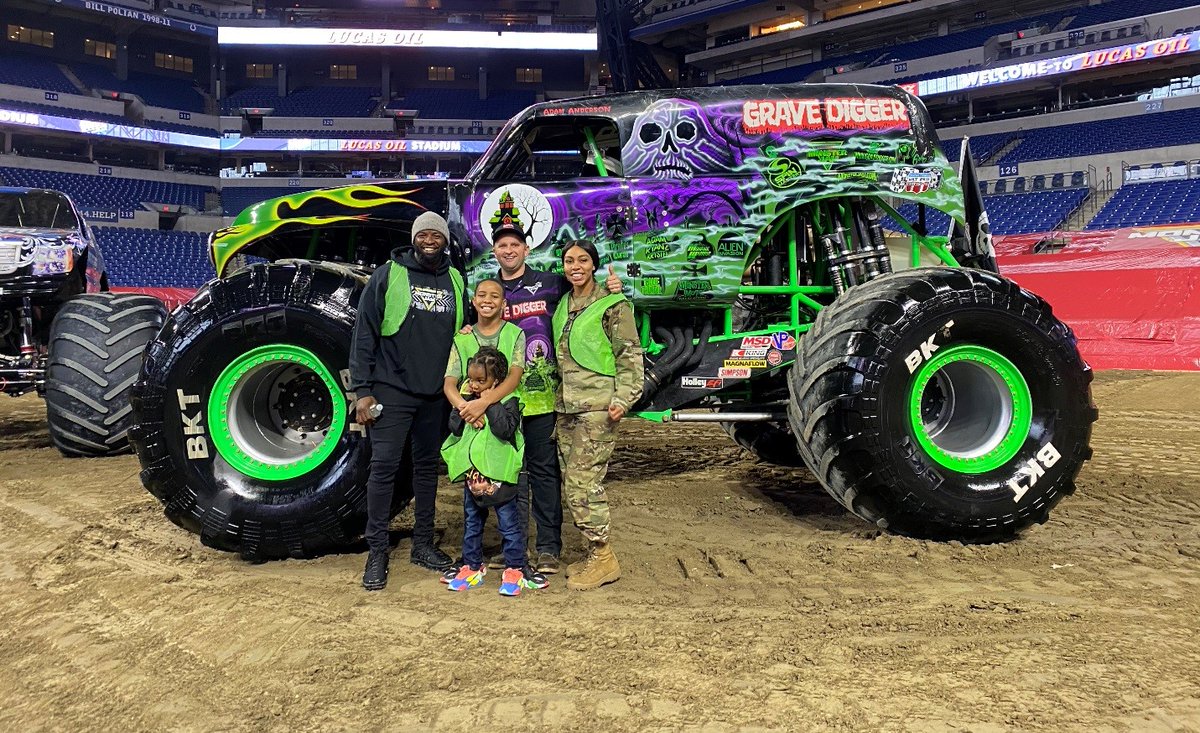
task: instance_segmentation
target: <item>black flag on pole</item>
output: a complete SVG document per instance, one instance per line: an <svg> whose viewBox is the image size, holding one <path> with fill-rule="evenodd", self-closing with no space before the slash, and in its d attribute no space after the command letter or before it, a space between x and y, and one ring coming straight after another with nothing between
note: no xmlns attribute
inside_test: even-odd
<svg viewBox="0 0 1200 733"><path fill-rule="evenodd" d="M959 177L964 196L966 228L953 219L950 230L950 251L960 265L998 272L989 220L984 203L974 162L970 152L969 137L964 137L961 144Z"/></svg>

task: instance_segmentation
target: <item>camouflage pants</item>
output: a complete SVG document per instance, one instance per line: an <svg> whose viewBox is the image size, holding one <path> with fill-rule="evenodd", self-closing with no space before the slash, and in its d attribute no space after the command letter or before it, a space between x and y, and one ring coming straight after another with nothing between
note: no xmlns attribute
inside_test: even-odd
<svg viewBox="0 0 1200 733"><path fill-rule="evenodd" d="M616 440L616 424L610 422L606 410L571 414L559 414L556 429L560 464L563 478L564 494L575 525L588 541L605 543L609 541L609 507L603 483Z"/></svg>

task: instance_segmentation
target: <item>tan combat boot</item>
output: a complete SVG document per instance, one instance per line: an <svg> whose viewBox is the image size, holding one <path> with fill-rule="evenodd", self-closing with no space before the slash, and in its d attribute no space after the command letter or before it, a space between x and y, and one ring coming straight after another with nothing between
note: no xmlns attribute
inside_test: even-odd
<svg viewBox="0 0 1200 733"><path fill-rule="evenodd" d="M591 590L620 579L620 569L617 559L612 551L610 544L602 544L598 543L594 545L590 560L583 569L568 579L567 588L574 590Z"/></svg>
<svg viewBox="0 0 1200 733"><path fill-rule="evenodd" d="M578 561L567 565L565 573L568 578L572 576L580 574L591 560L596 547L595 543L589 542L583 557Z"/></svg>

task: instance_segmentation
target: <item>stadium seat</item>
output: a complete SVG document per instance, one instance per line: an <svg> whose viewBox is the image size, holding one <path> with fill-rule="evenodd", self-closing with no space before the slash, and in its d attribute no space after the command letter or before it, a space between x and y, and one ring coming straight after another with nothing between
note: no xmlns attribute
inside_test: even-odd
<svg viewBox="0 0 1200 733"><path fill-rule="evenodd" d="M213 189L206 186L172 183L153 180L131 179L109 176L67 173L29 169L0 167L0 173L9 184L15 186L48 188L65 192L82 208L113 209L141 209L141 203L174 204L204 210L205 194Z"/></svg>
<svg viewBox="0 0 1200 733"><path fill-rule="evenodd" d="M216 276L208 254L207 235L201 233L151 230L122 227L92 227L104 258L110 284L117 287L198 287Z"/></svg>
<svg viewBox="0 0 1200 733"><path fill-rule="evenodd" d="M1089 223L1087 229L1106 229L1157 224L1200 223L1200 179L1135 183L1122 186Z"/></svg>

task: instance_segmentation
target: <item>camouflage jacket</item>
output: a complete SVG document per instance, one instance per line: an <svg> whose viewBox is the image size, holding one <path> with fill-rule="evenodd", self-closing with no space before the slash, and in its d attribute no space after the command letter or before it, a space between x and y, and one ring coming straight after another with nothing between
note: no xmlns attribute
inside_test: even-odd
<svg viewBox="0 0 1200 733"><path fill-rule="evenodd" d="M562 413L575 413L607 410L610 405L618 405L628 410L640 398L644 379L643 355L631 305L626 300L611 306L602 317L603 328L612 345L616 369L615 378L593 372L580 366L568 353L567 342L575 318L588 306L608 294L604 288L597 286L590 295L580 300L568 293L568 319L560 340L556 346L561 382L557 390L556 411Z"/></svg>

